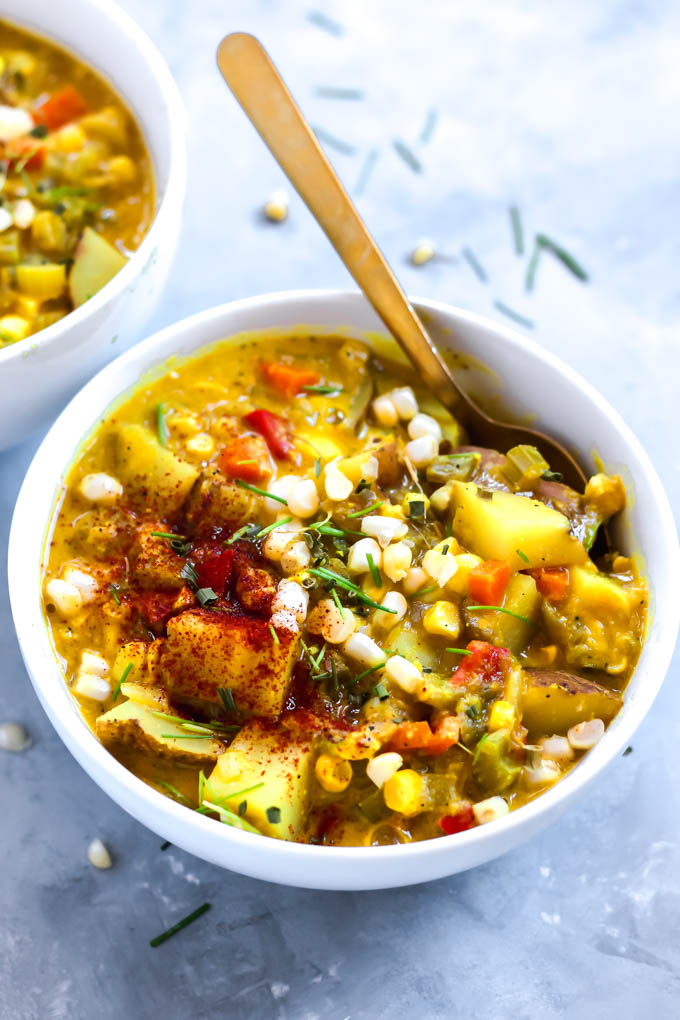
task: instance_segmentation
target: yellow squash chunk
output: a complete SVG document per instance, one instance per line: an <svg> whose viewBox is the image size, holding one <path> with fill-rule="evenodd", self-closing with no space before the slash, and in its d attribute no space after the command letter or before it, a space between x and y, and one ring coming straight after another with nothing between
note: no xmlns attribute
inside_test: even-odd
<svg viewBox="0 0 680 1020"><path fill-rule="evenodd" d="M522 721L531 733L549 734L554 733L563 734L579 722L600 718L607 723L616 715L623 703L620 696L599 684L562 671L526 670L526 688L521 700Z"/></svg>
<svg viewBox="0 0 680 1020"><path fill-rule="evenodd" d="M204 799L223 806L236 813L245 800L246 806L242 817L264 834L286 840L295 840L303 834L314 775L312 742L281 727L254 720L247 722L234 739L228 750L220 757L204 788ZM259 789L243 792L260 783Z"/></svg>
<svg viewBox="0 0 680 1020"><path fill-rule="evenodd" d="M16 278L18 288L26 295L44 300L58 298L66 288L66 273L64 264L49 263L43 265L35 264L20 265L16 267Z"/></svg>
<svg viewBox="0 0 680 1020"><path fill-rule="evenodd" d="M571 535L569 522L564 515L532 498L496 490L489 498L480 498L476 484L455 481L452 487L451 506L454 511L453 533L463 546L485 559L508 561L514 571L553 565L562 565L585 562L587 555L581 542Z"/></svg>
<svg viewBox="0 0 680 1020"><path fill-rule="evenodd" d="M97 736L106 747L127 746L156 758L171 761L176 764L198 768L211 765L223 751L224 745L211 737L204 739L188 739L198 736L178 724L158 718L151 706L132 700L128 700L98 717L95 724Z"/></svg>
<svg viewBox="0 0 680 1020"><path fill-rule="evenodd" d="M85 226L76 250L74 260L69 279L70 292L75 307L82 305L101 289L123 268L127 260L119 251L89 226Z"/></svg>
<svg viewBox="0 0 680 1020"><path fill-rule="evenodd" d="M157 506L167 514L173 514L182 506L199 474L195 467L183 461L167 448L161 446L151 431L142 425L132 424L121 426L117 433L117 467L118 475L126 489L145 498L150 505Z"/></svg>
<svg viewBox="0 0 680 1020"><path fill-rule="evenodd" d="M540 615L541 599L534 580L530 575L516 574L510 578L502 604L504 608L526 618L528 623L508 614L490 610L465 611L466 620L472 636L479 639L488 641L500 647L508 648L513 654L518 655L530 641Z"/></svg>
<svg viewBox="0 0 680 1020"><path fill-rule="evenodd" d="M222 708L219 689L230 688L238 709L261 716L277 716L283 709L290 683L293 666L298 658L300 637L280 628L277 632L278 644L274 639L268 621L244 616L229 616L206 608L187 611L171 619L167 626L167 640L161 654L160 669L163 680L171 696L187 702L209 703Z"/></svg>

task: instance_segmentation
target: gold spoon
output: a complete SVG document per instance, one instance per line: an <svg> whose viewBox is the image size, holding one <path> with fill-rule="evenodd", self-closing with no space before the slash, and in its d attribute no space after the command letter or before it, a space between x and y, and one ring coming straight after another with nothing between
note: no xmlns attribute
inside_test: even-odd
<svg viewBox="0 0 680 1020"><path fill-rule="evenodd" d="M565 448L553 438L536 430L495 420L484 412L457 384L411 305L328 160L310 127L264 48L256 38L246 33L232 33L222 40L217 51L217 62L222 75L247 115L299 194L323 229L345 265L373 307L414 365L419 375L441 402L470 432L479 444L504 451L523 442L537 446L549 462L552 470L561 473L568 484L582 490L587 479L578 463Z"/></svg>

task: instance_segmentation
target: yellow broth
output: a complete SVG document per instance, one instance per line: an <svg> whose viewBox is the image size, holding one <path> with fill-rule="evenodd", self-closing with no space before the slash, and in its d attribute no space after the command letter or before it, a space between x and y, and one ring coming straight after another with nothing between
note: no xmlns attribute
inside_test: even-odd
<svg viewBox="0 0 680 1020"><path fill-rule="evenodd" d="M125 104L103 77L57 45L0 21L0 318L0 349L48 326L88 299L115 275L141 243L153 219L155 203L152 165L141 132Z"/></svg>
<svg viewBox="0 0 680 1020"><path fill-rule="evenodd" d="M221 821L283 838L333 845L372 845L437 837L492 820L543 792L567 772L615 715L639 654L647 606L647 590L629 558L609 553L595 563L586 551L600 524L624 504L621 481L597 474L581 496L554 479L536 451L518 448L505 454L470 447L473 438L412 379L413 371L349 338L301 336L228 340L184 362L174 361L104 417L69 471L45 563L45 616L67 680L88 723L122 763L154 787L210 814ZM354 546L373 540L371 563ZM305 592L307 608L289 608Z"/></svg>

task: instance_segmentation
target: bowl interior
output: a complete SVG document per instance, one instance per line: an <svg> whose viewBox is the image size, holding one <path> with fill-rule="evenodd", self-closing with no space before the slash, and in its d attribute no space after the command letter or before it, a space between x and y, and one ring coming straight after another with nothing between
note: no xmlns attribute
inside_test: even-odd
<svg viewBox="0 0 680 1020"><path fill-rule="evenodd" d="M622 551L637 554L650 581L652 600L648 637L622 709L600 743L556 787L494 825L459 834L456 839L382 848L317 848L258 838L220 826L178 807L131 775L108 754L87 728L61 676L42 617L40 600L41 548L36 536L47 536L53 509L59 498L65 471L87 429L94 427L105 408L171 355L186 356L221 338L244 332L283 330L303 324L320 334L345 333L371 340L384 329L360 294L298 292L245 300L194 316L141 343L101 371L72 401L49 432L32 463L19 496L10 539L9 573L11 602L23 657L42 703L69 748L98 783L125 808L164 837L209 860L257 877L324 888L375 888L440 877L484 861L516 844L554 816L623 748L655 698L672 654L678 622L672 589L680 561L673 518L658 477L636 438L598 393L555 358L513 331L432 301L418 305L442 347L476 359L458 369L462 382L492 404L501 396L506 411L525 422L528 417L578 450L587 466L595 470L598 464L624 475L630 502L616 529L615 539ZM412 858L422 861L414 874Z"/></svg>

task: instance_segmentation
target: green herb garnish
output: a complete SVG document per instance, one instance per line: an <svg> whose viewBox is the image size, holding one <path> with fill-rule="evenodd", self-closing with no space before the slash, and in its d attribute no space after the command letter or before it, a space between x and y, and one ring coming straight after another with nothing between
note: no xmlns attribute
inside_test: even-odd
<svg viewBox="0 0 680 1020"><path fill-rule="evenodd" d="M375 563L372 554L368 553L366 557L373 580L377 587L382 587L382 578L379 569Z"/></svg>
<svg viewBox="0 0 680 1020"><path fill-rule="evenodd" d="M187 561L182 567L180 571L180 577L188 582L192 587L197 588L198 586L198 575L196 570L194 564L189 561Z"/></svg>
<svg viewBox="0 0 680 1020"><path fill-rule="evenodd" d="M166 420L167 407L166 407L165 403L158 403L156 410L157 430L159 442L163 446L167 446L170 435Z"/></svg>
<svg viewBox="0 0 680 1020"><path fill-rule="evenodd" d="M217 690L218 695L227 713L232 714L240 714L235 702L231 688L227 687L225 688L219 687Z"/></svg>
<svg viewBox="0 0 680 1020"><path fill-rule="evenodd" d="M172 845L170 841L165 841L160 847L161 852L162 851L166 851Z"/></svg>
<svg viewBox="0 0 680 1020"><path fill-rule="evenodd" d="M316 457L314 464L314 469L315 477L320 477L322 470L322 461L320 457Z"/></svg>
<svg viewBox="0 0 680 1020"><path fill-rule="evenodd" d="M285 517L259 530L254 537L259 539L277 529L291 522L293 518L291 517Z"/></svg>
<svg viewBox="0 0 680 1020"><path fill-rule="evenodd" d="M121 601L119 595L119 588L114 583L110 583L109 590L116 605L121 606Z"/></svg>
<svg viewBox="0 0 680 1020"><path fill-rule="evenodd" d="M429 594L439 589L439 585L435 585L425 588L421 589L407 596L407 598L412 599Z"/></svg>
<svg viewBox="0 0 680 1020"><path fill-rule="evenodd" d="M260 528L258 525L250 523L239 528L230 538L226 540L224 544L228 546L231 545L241 538L248 540L254 539L260 532Z"/></svg>
<svg viewBox="0 0 680 1020"><path fill-rule="evenodd" d="M250 484L240 479L235 479L235 485L259 495L275 500L275 501L287 506L288 504L286 499L273 493L267 492L267 491Z"/></svg>
<svg viewBox="0 0 680 1020"><path fill-rule="evenodd" d="M334 394L342 392L342 386L338 385L330 385L318 384L316 385L306 385L302 386L303 390L309 393L324 395Z"/></svg>
<svg viewBox="0 0 680 1020"><path fill-rule="evenodd" d="M468 650L454 647L446 647L445 651L456 654L461 655L469 655L473 654Z"/></svg>
<svg viewBox="0 0 680 1020"><path fill-rule="evenodd" d="M281 808L273 806L266 809L266 813L267 819L270 824L279 824L281 819Z"/></svg>
<svg viewBox="0 0 680 1020"><path fill-rule="evenodd" d="M365 478L361 478L355 490L355 494L359 494L364 491L370 489L371 485Z"/></svg>
<svg viewBox="0 0 680 1020"><path fill-rule="evenodd" d="M541 479L549 481L563 482L563 474L559 472L555 472L550 470L547 470L541 473Z"/></svg>
<svg viewBox="0 0 680 1020"><path fill-rule="evenodd" d="M198 781L198 800L199 806L203 801L203 793L206 779L202 768L199 772Z"/></svg>
<svg viewBox="0 0 680 1020"><path fill-rule="evenodd" d="M344 608L341 603L337 592L335 588L331 588L331 594L343 620L345 619Z"/></svg>
<svg viewBox="0 0 680 1020"><path fill-rule="evenodd" d="M463 608L472 611L494 611L506 614L528 624L532 623L527 617L501 606L485 605L468 605Z"/></svg>
<svg viewBox="0 0 680 1020"><path fill-rule="evenodd" d="M376 685L371 688L371 692L374 697L378 697L381 701L385 700L389 697L389 693L384 683L380 681L380 683Z"/></svg>
<svg viewBox="0 0 680 1020"><path fill-rule="evenodd" d="M205 913L211 908L211 904L206 902L187 916L155 938L151 939L149 943L151 947L156 947L161 944L197 919Z"/></svg>
<svg viewBox="0 0 680 1020"><path fill-rule="evenodd" d="M529 563L530 561L529 557L521 550L517 548L516 552L519 557L526 563Z"/></svg>
<svg viewBox="0 0 680 1020"><path fill-rule="evenodd" d="M365 670L355 677L353 678L352 683L356 685L358 683L363 679L371 674L384 668L386 664L386 660Z"/></svg>
<svg viewBox="0 0 680 1020"><path fill-rule="evenodd" d="M423 168L421 162L409 146L400 139L394 139L392 144L394 149L406 165L415 173L422 173Z"/></svg>
<svg viewBox="0 0 680 1020"><path fill-rule="evenodd" d="M348 520L361 517L384 505L386 501L375 501L362 509L351 513L347 515Z"/></svg>
<svg viewBox="0 0 680 1020"><path fill-rule="evenodd" d="M158 780L158 784L168 790L176 800L188 806L191 806L187 797L169 782L162 780Z"/></svg>
<svg viewBox="0 0 680 1020"><path fill-rule="evenodd" d="M280 640L274 627L270 622L269 626L269 630L275 645L280 645Z"/></svg>
<svg viewBox="0 0 680 1020"><path fill-rule="evenodd" d="M127 677L130 673L133 667L133 662L128 662L113 693L113 701L115 702L120 692L122 684L124 683Z"/></svg>
<svg viewBox="0 0 680 1020"><path fill-rule="evenodd" d="M381 605L369 597L357 586L340 575L324 567L318 568L309 568L309 573L326 581L332 581L340 587L350 592L361 602L375 609L376 609L396 615L396 610L385 607Z"/></svg>
<svg viewBox="0 0 680 1020"><path fill-rule="evenodd" d="M464 247L461 252L462 256L466 261L480 281L480 282L484 283L488 282L488 274L472 250L468 247Z"/></svg>
<svg viewBox="0 0 680 1020"><path fill-rule="evenodd" d="M218 600L218 594L210 587L206 587L202 588L198 588L195 593L197 600L202 607L213 603Z"/></svg>
<svg viewBox="0 0 680 1020"><path fill-rule="evenodd" d="M524 241L523 232L519 209L516 205L512 205L509 210L513 235L515 250L516 254L521 255L524 251Z"/></svg>
<svg viewBox="0 0 680 1020"><path fill-rule="evenodd" d="M517 312L501 301L497 300L494 303L494 307L500 312L526 328L534 328L534 322Z"/></svg>
<svg viewBox="0 0 680 1020"><path fill-rule="evenodd" d="M42 124L37 124L29 131L29 135L34 138L43 139L47 137L48 129L46 125Z"/></svg>

